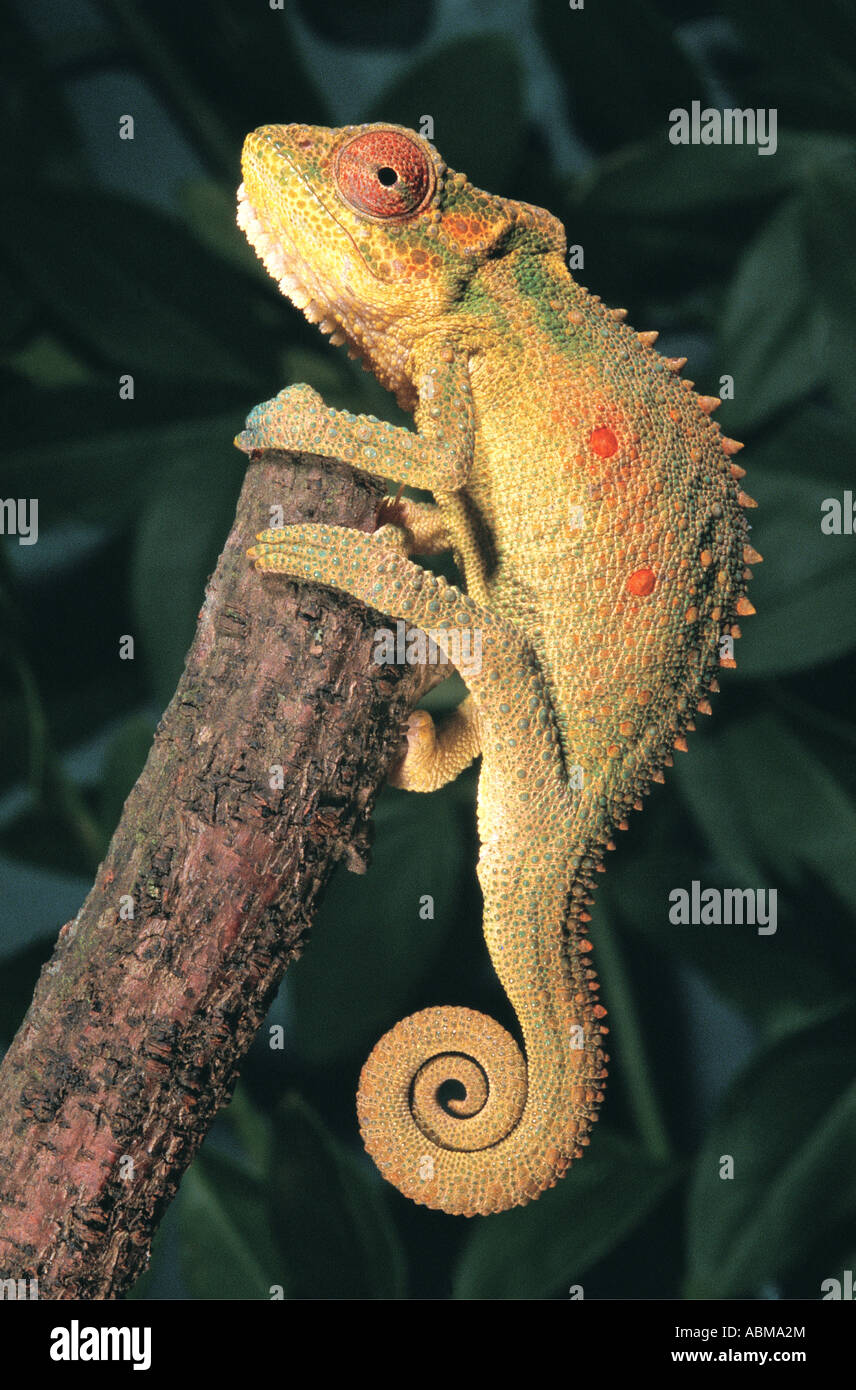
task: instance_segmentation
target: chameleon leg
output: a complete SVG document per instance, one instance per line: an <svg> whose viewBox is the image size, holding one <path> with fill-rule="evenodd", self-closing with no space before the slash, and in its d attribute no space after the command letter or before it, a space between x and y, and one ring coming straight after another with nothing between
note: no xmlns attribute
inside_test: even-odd
<svg viewBox="0 0 856 1390"><path fill-rule="evenodd" d="M407 552L423 555L436 555L452 549L452 541L445 521L438 506L432 503L420 503L404 497L387 496L381 501L377 514L378 525L390 524L402 527L407 535Z"/></svg>
<svg viewBox="0 0 856 1390"><path fill-rule="evenodd" d="M473 453L475 433L473 404L465 365L433 357L418 377L418 401L415 412L418 434L369 416L359 416L327 406L319 394L306 384L293 385L280 392L277 397L254 407L247 418L245 430L234 439L237 447L247 452L268 448L292 449L342 459L371 476L396 479L414 487L442 493L458 490L466 481Z"/></svg>
<svg viewBox="0 0 856 1390"><path fill-rule="evenodd" d="M477 709L471 697L467 698L440 723L436 724L429 712L417 709L411 714L407 731L408 748L404 757L392 771L388 780L393 785L406 790L422 792L435 790L456 778L480 753Z"/></svg>
<svg viewBox="0 0 856 1390"><path fill-rule="evenodd" d="M479 786L480 879L484 898L484 932L494 966L522 1025L527 1059L510 1036L490 1019L460 1007L429 1009L402 1021L380 1040L363 1068L357 1103L364 1143L383 1174L411 1199L448 1212L470 1215L521 1205L555 1183L586 1142L598 1109L605 1060L595 975L589 968L585 909L590 900L596 820L571 798L551 706L531 648L509 623L365 533L322 525L300 525L263 533L250 554L260 568L336 587L395 618L432 632L435 641L452 649L452 633L465 626L482 632L482 663L466 677L485 747L489 747ZM465 1097L445 1102L441 1093L450 1079L464 1085Z"/></svg>

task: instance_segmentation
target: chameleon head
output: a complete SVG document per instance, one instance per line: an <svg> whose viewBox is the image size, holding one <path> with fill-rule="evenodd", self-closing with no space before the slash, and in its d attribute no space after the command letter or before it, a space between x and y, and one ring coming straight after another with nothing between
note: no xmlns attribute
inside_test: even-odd
<svg viewBox="0 0 856 1390"><path fill-rule="evenodd" d="M543 210L489 195L471 186L465 176L449 170L428 140L399 126L379 124L335 129L298 125L261 127L246 138L242 155L243 182L238 192L238 223L286 296L337 343L343 343L393 389L404 385L408 355L417 339L444 331L444 315L454 307L457 327L467 316L467 295L482 266L491 258L512 250L565 252L562 224ZM473 327L478 330L479 295L470 293Z"/></svg>

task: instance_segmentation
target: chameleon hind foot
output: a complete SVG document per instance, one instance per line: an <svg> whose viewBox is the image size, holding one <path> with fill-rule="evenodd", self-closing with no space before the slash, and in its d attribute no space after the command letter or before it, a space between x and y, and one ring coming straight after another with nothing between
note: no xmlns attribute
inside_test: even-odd
<svg viewBox="0 0 856 1390"><path fill-rule="evenodd" d="M392 770L388 779L391 785L407 790L421 792L432 791L455 779L479 754L481 749L477 712L471 697L467 698L437 725L428 711L417 709L411 713L406 731L407 751L404 757Z"/></svg>
<svg viewBox="0 0 856 1390"><path fill-rule="evenodd" d="M407 751L388 775L391 787L402 787L404 791L434 791L452 781L481 753L481 739L478 732L478 712L468 695L466 700L436 725L427 709L414 709L407 724Z"/></svg>

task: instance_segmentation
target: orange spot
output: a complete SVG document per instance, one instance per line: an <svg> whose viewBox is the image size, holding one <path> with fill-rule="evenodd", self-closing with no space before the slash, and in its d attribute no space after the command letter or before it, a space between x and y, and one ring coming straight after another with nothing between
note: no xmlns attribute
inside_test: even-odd
<svg viewBox="0 0 856 1390"><path fill-rule="evenodd" d="M599 457L608 458L615 454L618 448L618 442L613 432L606 427L594 429L589 436L589 446Z"/></svg>
<svg viewBox="0 0 856 1390"><path fill-rule="evenodd" d="M649 568L641 568L629 576L626 582L627 591L636 596L646 596L652 593L655 587L656 579L653 571Z"/></svg>

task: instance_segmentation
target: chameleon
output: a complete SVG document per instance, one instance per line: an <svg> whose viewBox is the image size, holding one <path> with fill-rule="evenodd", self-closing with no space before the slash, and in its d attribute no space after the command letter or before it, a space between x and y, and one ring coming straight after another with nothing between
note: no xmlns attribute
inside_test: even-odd
<svg viewBox="0 0 856 1390"><path fill-rule="evenodd" d="M371 371L415 419L415 431L329 407L307 384L294 384L252 410L235 442L246 454L277 447L336 458L400 488L380 503L374 532L307 523L262 531L248 555L259 571L327 586L430 635L449 657L455 634L479 634L482 661L466 669L466 698L443 723L417 708L406 727L406 751L389 780L417 792L441 787L481 755L477 804L484 937L497 974L519 1021L524 1049L491 1018L462 1006L425 1009L396 1024L375 1046L361 1072L356 1105L363 1141L384 1177L415 1202L466 1217L499 1212L538 1198L584 1153L605 1095L607 1028L588 936L596 881L619 830L686 743L697 710L708 715L719 666L732 666L739 617L755 612L745 589L760 555L749 545L739 448L711 417L719 399L697 394L680 373L685 361L656 353L656 332L638 332L569 274L564 225L547 210L482 191L446 164L428 139L399 125L376 123L333 129L296 124L263 126L246 136L237 222L290 303ZM449 584L412 558L452 551L464 585ZM403 486L430 491L430 504L402 496Z"/></svg>

